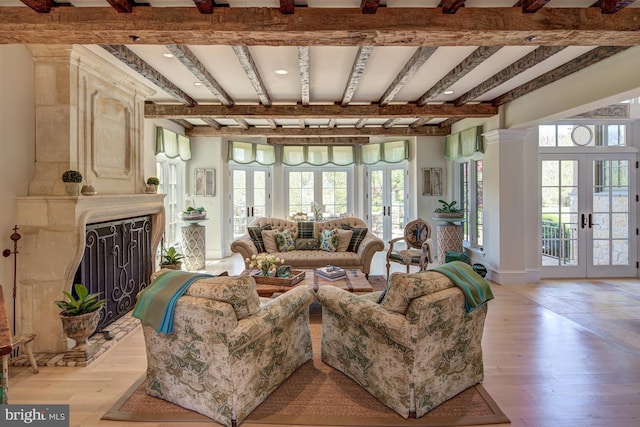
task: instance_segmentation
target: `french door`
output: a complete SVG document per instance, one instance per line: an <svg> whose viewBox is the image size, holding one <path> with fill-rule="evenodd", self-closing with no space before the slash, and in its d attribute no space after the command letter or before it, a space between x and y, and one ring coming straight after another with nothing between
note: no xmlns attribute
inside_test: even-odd
<svg viewBox="0 0 640 427"><path fill-rule="evenodd" d="M383 240L386 244L393 238L403 236L404 227L408 220L407 215L407 204L408 200L407 181L408 172L406 164L397 164L369 166L365 171L365 180L367 184L367 197L368 209L367 220L370 231Z"/></svg>
<svg viewBox="0 0 640 427"><path fill-rule="evenodd" d="M271 215L271 171L267 168L234 168L230 169L231 179L232 233L234 240L246 233L246 226L255 218L267 216Z"/></svg>
<svg viewBox="0 0 640 427"><path fill-rule="evenodd" d="M595 277L635 277L637 273L636 262L636 154L611 154L598 154L562 155L540 154L541 200L541 242L542 277L588 278Z"/></svg>

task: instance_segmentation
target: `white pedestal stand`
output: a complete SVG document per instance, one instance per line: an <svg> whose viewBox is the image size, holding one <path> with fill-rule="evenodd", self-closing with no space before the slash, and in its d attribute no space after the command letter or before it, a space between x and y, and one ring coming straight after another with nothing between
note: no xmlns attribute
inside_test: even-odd
<svg viewBox="0 0 640 427"><path fill-rule="evenodd" d="M201 270L205 268L206 253L205 234L205 226L198 223L207 220L181 220L188 225L181 227L182 235L182 246L184 258L183 262L185 270L190 271Z"/></svg>
<svg viewBox="0 0 640 427"><path fill-rule="evenodd" d="M438 263L443 265L446 261L445 258L447 252L451 251L458 252L463 252L463 226L461 223L466 220L463 218L432 218L436 221L443 222L437 226L438 237L437 235L438 253Z"/></svg>

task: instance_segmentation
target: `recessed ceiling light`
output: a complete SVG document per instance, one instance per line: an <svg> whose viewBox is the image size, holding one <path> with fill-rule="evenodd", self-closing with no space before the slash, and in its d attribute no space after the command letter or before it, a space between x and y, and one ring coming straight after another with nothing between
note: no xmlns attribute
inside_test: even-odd
<svg viewBox="0 0 640 427"><path fill-rule="evenodd" d="M163 56L167 58L173 58L174 56L175 55L169 52L165 52L164 54L163 52Z"/></svg>
<svg viewBox="0 0 640 427"><path fill-rule="evenodd" d="M204 85L201 83L203 82L197 81L193 83L195 87L196 86L200 86Z"/></svg>
<svg viewBox="0 0 640 427"><path fill-rule="evenodd" d="M454 93L454 91L452 90L447 90L443 92L443 94L448 95L450 95Z"/></svg>
<svg viewBox="0 0 640 427"><path fill-rule="evenodd" d="M284 75L288 74L288 71L283 69L279 69L275 70L275 73L279 75Z"/></svg>

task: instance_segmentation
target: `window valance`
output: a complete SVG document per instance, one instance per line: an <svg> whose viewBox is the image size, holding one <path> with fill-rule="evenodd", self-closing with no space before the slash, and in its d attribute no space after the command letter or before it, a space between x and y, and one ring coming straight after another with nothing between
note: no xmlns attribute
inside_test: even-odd
<svg viewBox="0 0 640 427"><path fill-rule="evenodd" d="M241 164L257 163L266 166L275 164L276 160L275 151L275 147L271 145L259 144L236 141L228 141L228 160Z"/></svg>
<svg viewBox="0 0 640 427"><path fill-rule="evenodd" d="M361 162L368 165L375 164L379 162L394 163L398 163L409 158L408 141L396 141L374 144L366 144L360 146Z"/></svg>
<svg viewBox="0 0 640 427"><path fill-rule="evenodd" d="M156 143L155 154L164 153L169 158L175 158L179 156L181 160L186 161L191 160L190 139L184 135L180 135L170 130L160 127L156 127Z"/></svg>
<svg viewBox="0 0 640 427"><path fill-rule="evenodd" d="M295 146L284 145L282 152L282 163L289 166L296 166L305 163L316 166L331 164L339 166L346 166L355 163L354 150L352 146Z"/></svg>
<svg viewBox="0 0 640 427"><path fill-rule="evenodd" d="M470 159L478 160L482 158L484 150L483 148L482 133L482 126L476 126L454 134L448 135L445 141L445 159L452 160L462 161Z"/></svg>

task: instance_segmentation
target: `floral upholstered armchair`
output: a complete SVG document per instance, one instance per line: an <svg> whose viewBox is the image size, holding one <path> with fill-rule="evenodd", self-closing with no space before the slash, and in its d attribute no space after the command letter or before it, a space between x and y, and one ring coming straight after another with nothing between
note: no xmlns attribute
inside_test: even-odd
<svg viewBox="0 0 640 427"><path fill-rule="evenodd" d="M269 300L259 298L254 279L249 276L227 276L200 279L194 282L179 299L175 307L172 334L159 333L152 327L143 325L148 363L146 393L203 414L226 426L237 425L249 414L301 365L312 358L312 351L309 327L309 305L314 301L314 291L308 286L297 287L276 298Z"/></svg>
<svg viewBox="0 0 640 427"><path fill-rule="evenodd" d="M483 363L481 343L488 304L482 305L467 314L463 292L445 276L436 272L427 271L413 274L393 273L385 295L379 304L380 292L359 296L331 286L319 288L317 298L323 308L321 356L324 362L349 376L379 400L405 418L412 416L419 417L464 390L483 380Z"/></svg>

